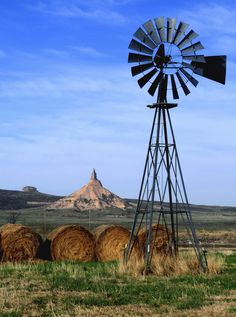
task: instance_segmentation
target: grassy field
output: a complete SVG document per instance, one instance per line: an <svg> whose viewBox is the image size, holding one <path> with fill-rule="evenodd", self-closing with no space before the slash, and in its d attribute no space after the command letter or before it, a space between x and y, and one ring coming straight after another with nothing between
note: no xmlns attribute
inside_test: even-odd
<svg viewBox="0 0 236 317"><path fill-rule="evenodd" d="M134 277L130 275L121 273L117 263L90 263L60 262L44 262L29 264L0 264L0 316L5 317L42 316L40 317L79 316L173 316L179 317L184 316L212 316L217 317L236 316L236 253L229 253L225 255L217 255L225 258L225 264L223 272L218 275L202 275L194 276L188 275L177 277L161 277L147 276Z"/></svg>

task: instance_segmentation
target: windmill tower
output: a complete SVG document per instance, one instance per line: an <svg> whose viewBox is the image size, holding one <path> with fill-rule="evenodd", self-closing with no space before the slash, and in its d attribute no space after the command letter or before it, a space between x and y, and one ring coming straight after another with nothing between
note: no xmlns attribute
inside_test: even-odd
<svg viewBox="0 0 236 317"><path fill-rule="evenodd" d="M186 95L190 94L189 85L197 86L199 81L192 76L196 74L220 83L225 84L226 64L226 56L205 56L197 52L204 48L200 41L194 41L199 35L192 30L188 31L189 25L183 22L176 23L176 19L160 17L146 22L134 33L134 37L129 44L129 49L133 52L129 53L128 62L135 64L131 69L132 76L139 76L138 83L141 88L148 84L148 93L152 96L156 96L156 102L148 107L154 111L154 115L140 190L130 240L125 253L125 262L129 260L133 246L140 232L144 226L146 230L146 237L144 249L145 265L145 271L149 269L155 246L155 241L159 234L157 228L164 229L167 240L165 246L172 255L177 255L179 250L179 230L184 227L187 231L190 243L195 251L200 267L203 271L207 271L207 264L203 251L200 246L192 219L190 207L185 186L170 115L170 110L178 106L175 102L168 103L168 97L179 100L179 89Z"/></svg>

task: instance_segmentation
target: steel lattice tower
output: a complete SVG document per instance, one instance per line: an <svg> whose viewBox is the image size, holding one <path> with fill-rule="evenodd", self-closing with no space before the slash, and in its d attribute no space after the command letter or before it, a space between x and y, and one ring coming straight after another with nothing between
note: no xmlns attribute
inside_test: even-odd
<svg viewBox="0 0 236 317"><path fill-rule="evenodd" d="M165 26L165 18L161 17L145 22L134 34L135 38L130 41L129 49L136 51L129 53L129 62L137 64L131 68L132 76L143 74L138 81L140 88L150 82L148 93L153 96L157 91L157 102L147 107L154 111L154 115L140 190L130 240L125 252L125 262L129 260L134 244L137 240L141 228L146 227L146 240L144 248L145 266L146 273L150 267L155 243L159 230L153 230L154 223L159 228L164 229L168 242L164 251L176 256L179 251L179 228L185 228L188 234L189 242L195 251L200 267L203 271L207 271L207 262L203 251L200 246L192 219L190 207L185 186L170 115L170 110L177 107L176 103L167 103L168 91L172 92L173 99L179 99L178 88L182 88L185 95L190 93L187 84L189 82L196 87L199 82L191 75L194 73L221 83L225 84L226 56L210 56L198 55L197 51L203 49L201 42L195 43L191 42L199 35L192 30L187 33L188 24L182 22L176 27L176 19L168 18Z"/></svg>

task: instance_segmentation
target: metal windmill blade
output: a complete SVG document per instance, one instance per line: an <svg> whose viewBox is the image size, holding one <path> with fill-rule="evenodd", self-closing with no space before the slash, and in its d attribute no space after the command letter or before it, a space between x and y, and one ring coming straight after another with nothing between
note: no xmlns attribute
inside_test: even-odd
<svg viewBox="0 0 236 317"><path fill-rule="evenodd" d="M197 86L199 82L192 76L183 68L180 68L180 70L188 80L189 81L196 87Z"/></svg>
<svg viewBox="0 0 236 317"><path fill-rule="evenodd" d="M150 56L139 54L133 53L129 53L128 60L129 63L143 62L152 61L152 56Z"/></svg>
<svg viewBox="0 0 236 317"><path fill-rule="evenodd" d="M155 68L149 72L143 76L143 77L138 80L138 83L141 88L148 83L149 80L157 73L157 69Z"/></svg>
<svg viewBox="0 0 236 317"><path fill-rule="evenodd" d="M183 90L186 96L187 95L190 93L190 89L189 91L188 87L181 76L179 72L177 72L176 75Z"/></svg>
<svg viewBox="0 0 236 317"><path fill-rule="evenodd" d="M184 55L181 57L185 60L189 60L197 62L205 63L206 62L205 59L204 55Z"/></svg>
<svg viewBox="0 0 236 317"><path fill-rule="evenodd" d="M153 54L153 49L150 48L137 41L134 39L132 39L129 45L129 49L139 52L141 52L151 55Z"/></svg>
<svg viewBox="0 0 236 317"><path fill-rule="evenodd" d="M157 33L152 21L153 20L149 20L143 24L143 26L149 36L154 42L156 45L160 44L161 41L160 40Z"/></svg>
<svg viewBox="0 0 236 317"><path fill-rule="evenodd" d="M158 31L160 38L162 42L166 42L166 38L165 25L165 21L164 17L158 17L160 18L156 18L154 19L156 26L156 27Z"/></svg>
<svg viewBox="0 0 236 317"><path fill-rule="evenodd" d="M184 62L183 60L182 65L182 66L191 70L192 72L194 70L195 66L194 66L190 63Z"/></svg>
<svg viewBox="0 0 236 317"><path fill-rule="evenodd" d="M156 48L156 45L143 30L144 29L140 28L134 33L134 36L142 42L142 43L151 48L154 49Z"/></svg>
<svg viewBox="0 0 236 317"><path fill-rule="evenodd" d="M167 42L172 43L173 39L173 36L175 31L176 19L174 18L168 18L167 21Z"/></svg>
<svg viewBox="0 0 236 317"><path fill-rule="evenodd" d="M201 43L202 42L198 42L196 43L191 45L181 50L182 55L184 55L186 53L190 52L192 53L205 48L203 46Z"/></svg>
<svg viewBox="0 0 236 317"><path fill-rule="evenodd" d="M148 90L149 94L152 96L154 95L156 91L159 84L160 84L163 77L163 73L162 72L158 72L160 73L158 74Z"/></svg>
<svg viewBox="0 0 236 317"><path fill-rule="evenodd" d="M135 66L131 68L132 76L135 76L141 73L142 73L147 70L151 68L153 68L153 63L148 63L146 64L141 64L137 66Z"/></svg>
<svg viewBox="0 0 236 317"><path fill-rule="evenodd" d="M173 39L173 44L177 44L182 36L183 36L184 32L188 29L189 26L190 25L183 22L180 22L176 32Z"/></svg>
<svg viewBox="0 0 236 317"><path fill-rule="evenodd" d="M192 40L199 36L197 33L192 30L178 43L177 47L178 46L181 49L182 48L187 44L192 42Z"/></svg>

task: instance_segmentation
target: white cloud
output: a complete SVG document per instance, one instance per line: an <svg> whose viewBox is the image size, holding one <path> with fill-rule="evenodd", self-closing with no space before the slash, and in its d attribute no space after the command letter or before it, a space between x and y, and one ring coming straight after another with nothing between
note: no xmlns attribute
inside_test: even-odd
<svg viewBox="0 0 236 317"><path fill-rule="evenodd" d="M77 0L79 1L74 0L69 2L63 1L56 1L53 0L49 1L39 1L37 5L31 6L30 9L45 13L68 18L82 18L91 20L95 20L98 22L102 23L117 24L121 24L125 22L125 17L121 14L113 9L114 1L85 1Z"/></svg>
<svg viewBox="0 0 236 317"><path fill-rule="evenodd" d="M97 168L104 184L122 196L135 197L138 191L152 118L153 110L146 109L145 105L152 101L145 90L140 90L135 80L131 78L127 67L114 66L110 67L85 65L78 67L54 65L51 70L35 74L29 73L17 74L11 81L8 77L1 84L1 105L6 104L9 111L12 103L16 107L23 107L28 103L31 110L23 113L22 117L13 118L10 111L9 119L5 114L2 118L0 127L2 132L0 140L2 165L4 169L1 179L3 184L7 184L18 173L16 184L19 188L29 183L37 186L41 191L66 194L83 185L87 180L92 168ZM171 111L177 142L184 171L191 189L190 196L192 202L220 202L214 193L218 191L218 185L212 186L213 178L217 182L218 175L216 171L220 170L220 174L227 174L227 169L235 167L236 147L234 135L235 124L233 115L236 96L233 82L224 87L203 78L197 89L192 89L190 96L181 98L178 108ZM201 200L200 190L193 192L192 188L203 188L201 174L204 173L204 187L211 186L211 191L208 198ZM233 176L228 175L229 194L233 183ZM225 203L233 203L225 193Z"/></svg>
<svg viewBox="0 0 236 317"><path fill-rule="evenodd" d="M213 2L209 3L196 5L191 11L182 10L181 16L183 16L190 25L192 27L196 28L201 34L213 37L213 39L216 39L223 34L232 35L236 35L236 6L234 5L229 6L225 5L223 6Z"/></svg>
<svg viewBox="0 0 236 317"><path fill-rule="evenodd" d="M59 57L68 56L69 54L68 52L64 50L60 50L51 48L46 48L42 49L42 52L46 54L57 56Z"/></svg>
<svg viewBox="0 0 236 317"><path fill-rule="evenodd" d="M80 53L90 57L104 57L107 55L103 53L92 47L85 47L81 46L77 46L72 48L74 49L74 50Z"/></svg>

